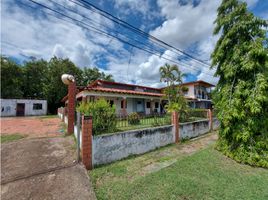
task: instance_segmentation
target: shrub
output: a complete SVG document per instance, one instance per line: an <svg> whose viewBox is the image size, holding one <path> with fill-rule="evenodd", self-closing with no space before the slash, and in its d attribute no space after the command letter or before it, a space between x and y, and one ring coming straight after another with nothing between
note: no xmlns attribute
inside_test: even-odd
<svg viewBox="0 0 268 200"><path fill-rule="evenodd" d="M81 103L78 107L77 110L79 111L85 115L92 115L93 123L93 134L96 135L115 131L116 129L116 115L115 106L111 107L109 103L104 99L101 99L94 102L85 103Z"/></svg>
<svg viewBox="0 0 268 200"><path fill-rule="evenodd" d="M135 112L131 113L128 117L128 123L132 125L136 125L140 123L140 117L138 113Z"/></svg>

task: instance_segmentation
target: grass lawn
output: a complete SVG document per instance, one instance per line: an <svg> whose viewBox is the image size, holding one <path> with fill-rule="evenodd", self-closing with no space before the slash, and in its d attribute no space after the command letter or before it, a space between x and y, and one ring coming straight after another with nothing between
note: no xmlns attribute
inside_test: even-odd
<svg viewBox="0 0 268 200"><path fill-rule="evenodd" d="M114 199L118 200L123 199L146 199L200 199L217 199L221 200L226 199L234 200L239 199L268 200L268 169L254 168L246 165L242 165L224 156L210 145L210 146L193 154L186 155L184 153L173 155L174 149L179 147L172 145L143 155L124 160L108 165L96 168L89 173L95 189L96 195L98 199Z"/></svg>
<svg viewBox="0 0 268 200"><path fill-rule="evenodd" d="M4 143L13 141L21 139L25 137L25 136L18 134L13 134L11 135L1 135L1 143Z"/></svg>

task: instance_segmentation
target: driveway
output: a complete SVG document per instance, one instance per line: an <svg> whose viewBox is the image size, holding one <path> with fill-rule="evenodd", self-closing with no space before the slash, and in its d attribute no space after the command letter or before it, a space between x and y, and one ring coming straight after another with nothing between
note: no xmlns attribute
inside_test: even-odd
<svg viewBox="0 0 268 200"><path fill-rule="evenodd" d="M80 164L76 163L76 150L73 136L63 137L64 136L59 137L41 138L37 135L38 138L31 138L31 136L17 141L1 144L1 199L3 200L16 199L55 199L59 200L74 199L87 200L96 199L86 169ZM29 133L32 125L27 123L26 126L29 127ZM58 133L52 133L53 137Z"/></svg>
<svg viewBox="0 0 268 200"><path fill-rule="evenodd" d="M1 126L1 134L3 135L16 134L20 134L25 135L28 137L51 137L58 136L63 134L63 132L61 124L61 120L55 116L50 117L52 116L46 117L48 116L45 116L41 117L16 117L0 118Z"/></svg>

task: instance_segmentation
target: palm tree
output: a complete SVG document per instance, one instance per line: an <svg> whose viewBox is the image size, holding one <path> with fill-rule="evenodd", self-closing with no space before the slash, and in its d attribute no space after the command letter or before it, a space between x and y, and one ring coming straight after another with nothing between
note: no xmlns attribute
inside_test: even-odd
<svg viewBox="0 0 268 200"><path fill-rule="evenodd" d="M175 89L175 84L181 84L182 82L182 80L185 75L179 69L177 65L170 65L166 63L163 67L162 65L159 70L160 74L160 81L162 82L166 82L167 84L167 88ZM168 99L170 102L170 94L168 94Z"/></svg>

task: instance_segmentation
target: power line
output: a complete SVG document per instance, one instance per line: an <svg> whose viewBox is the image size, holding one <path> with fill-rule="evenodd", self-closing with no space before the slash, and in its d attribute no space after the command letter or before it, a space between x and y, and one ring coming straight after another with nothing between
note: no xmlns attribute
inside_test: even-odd
<svg viewBox="0 0 268 200"><path fill-rule="evenodd" d="M31 0L29 0L29 1L49 10L65 17L72 20L72 21L76 21L78 24L74 23L71 22L63 19L64 21L68 21L66 22L71 23L77 25L79 24L80 27L84 28L91 31L104 35L108 37L112 37L123 43L127 44L140 50L144 51L153 55L159 56L164 59L177 64L181 65L182 64L178 62L165 57L166 56L161 56L161 54L158 54L147 49L143 48L140 47L122 39L111 34L101 30L95 27L81 21L71 17L58 11L51 8L45 5L35 1ZM62 18L58 17L59 16L51 15L58 18L62 20ZM214 76L210 74L203 72L208 75L212 76ZM192 68L192 67L196 68L193 66L188 66ZM200 69L197 70L200 71ZM82 24L84 25L81 25Z"/></svg>
<svg viewBox="0 0 268 200"><path fill-rule="evenodd" d="M154 40L155 41L159 42L159 43L164 45L177 51L192 59L209 67L210 67L210 65L199 59L178 48L175 47L159 39L144 31L116 17L110 13L101 9L85 0L76 0L78 1L86 4L98 11L99 11L99 14L106 18L107 18L115 22L115 23L119 23L121 25L134 31ZM85 6L82 5L77 3L76 1L70 0L68 0L78 5L85 7ZM92 8L91 10L94 12L94 11Z"/></svg>

